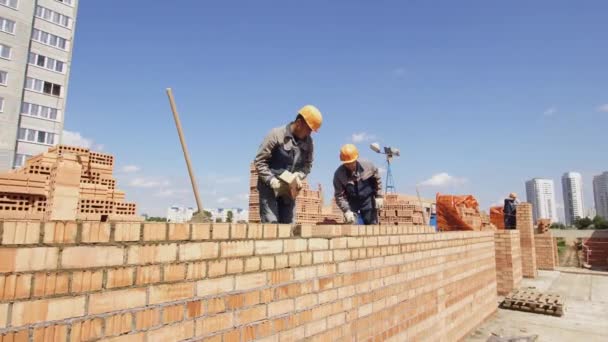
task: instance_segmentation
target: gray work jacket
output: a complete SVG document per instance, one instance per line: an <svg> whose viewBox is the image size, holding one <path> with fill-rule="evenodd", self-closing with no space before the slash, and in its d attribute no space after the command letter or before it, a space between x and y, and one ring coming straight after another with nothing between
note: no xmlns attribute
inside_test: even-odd
<svg viewBox="0 0 608 342"><path fill-rule="evenodd" d="M343 165L339 166L335 172L333 181L334 189L334 197L339 208L344 212L356 210L358 208L351 208L351 204L353 203L353 198L349 198L348 189L353 187L360 183L368 183L373 189L375 197L382 197L382 186L381 179L378 168L371 162L364 160L357 160L357 168L355 172L351 172Z"/></svg>
<svg viewBox="0 0 608 342"><path fill-rule="evenodd" d="M285 126L274 128L270 132L264 139L258 150L254 163L258 173L259 178L264 184L268 184L272 178L277 176L286 170L293 173L298 172L305 177L310 173L313 161L313 139L309 136L302 140L298 141L292 134L290 128L291 123Z"/></svg>

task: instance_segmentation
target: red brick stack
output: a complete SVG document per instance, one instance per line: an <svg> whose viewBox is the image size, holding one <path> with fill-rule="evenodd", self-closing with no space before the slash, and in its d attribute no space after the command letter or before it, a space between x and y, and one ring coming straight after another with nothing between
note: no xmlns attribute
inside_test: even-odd
<svg viewBox="0 0 608 342"><path fill-rule="evenodd" d="M379 211L379 220L380 224L406 224L423 225L423 209L418 203L414 203L413 201L405 199L401 196L397 194L388 194L384 196L384 208Z"/></svg>
<svg viewBox="0 0 608 342"><path fill-rule="evenodd" d="M516 217L516 227L520 234L522 261L522 268L523 276L527 278L536 278L537 274L537 267L534 234L534 229L532 211L532 205L529 203L521 203L517 206Z"/></svg>
<svg viewBox="0 0 608 342"><path fill-rule="evenodd" d="M555 254L556 246L554 246L555 242L551 232L548 231L541 234L535 234L535 244L536 256L537 268L540 270L554 270L558 263L557 259L555 258Z"/></svg>
<svg viewBox="0 0 608 342"><path fill-rule="evenodd" d="M497 291L499 295L506 295L514 289L519 288L522 280L522 265L520 243L520 235L518 230L497 230L494 234L495 238Z"/></svg>

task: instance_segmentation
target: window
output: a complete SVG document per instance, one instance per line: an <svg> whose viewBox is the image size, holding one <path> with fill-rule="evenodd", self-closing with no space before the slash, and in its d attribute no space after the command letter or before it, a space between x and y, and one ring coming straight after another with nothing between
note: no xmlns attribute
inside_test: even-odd
<svg viewBox="0 0 608 342"><path fill-rule="evenodd" d="M73 0L56 0L56 1L72 6L73 2Z"/></svg>
<svg viewBox="0 0 608 342"><path fill-rule="evenodd" d="M65 63L51 58L34 53L30 53L28 61L29 64L38 66L49 70L58 72L63 73L64 71L64 67Z"/></svg>
<svg viewBox="0 0 608 342"><path fill-rule="evenodd" d="M56 108L52 108L40 105L25 102L22 103L21 113L27 115L47 119L54 120L58 120L59 112Z"/></svg>
<svg viewBox="0 0 608 342"><path fill-rule="evenodd" d="M61 49L66 50L67 46L67 40L63 38L37 29L32 29L32 39L46 45L52 46Z"/></svg>
<svg viewBox="0 0 608 342"><path fill-rule="evenodd" d="M28 77L26 80L26 89L46 94L56 96L61 96L61 86L53 83L49 82Z"/></svg>
<svg viewBox="0 0 608 342"><path fill-rule="evenodd" d="M4 102L4 98L0 97L0 112L3 112Z"/></svg>
<svg viewBox="0 0 608 342"><path fill-rule="evenodd" d="M49 145L53 145L55 143L55 139L57 134L25 128L19 128L18 135L18 140L43 144Z"/></svg>
<svg viewBox="0 0 608 342"><path fill-rule="evenodd" d="M5 32L7 33L14 34L15 32L15 22L11 20L4 18L0 17L0 30Z"/></svg>
<svg viewBox="0 0 608 342"><path fill-rule="evenodd" d="M71 18L67 16L42 6L37 6L35 13L36 17L52 22L63 27L70 28Z"/></svg>
<svg viewBox="0 0 608 342"><path fill-rule="evenodd" d="M16 9L18 5L18 0L0 0L0 5L2 5Z"/></svg>
<svg viewBox="0 0 608 342"><path fill-rule="evenodd" d="M5 71L0 71L0 85L7 85L7 83L8 73Z"/></svg>
<svg viewBox="0 0 608 342"><path fill-rule="evenodd" d="M7 59L10 59L11 57L11 47L8 46L3 44L0 44L0 57Z"/></svg>

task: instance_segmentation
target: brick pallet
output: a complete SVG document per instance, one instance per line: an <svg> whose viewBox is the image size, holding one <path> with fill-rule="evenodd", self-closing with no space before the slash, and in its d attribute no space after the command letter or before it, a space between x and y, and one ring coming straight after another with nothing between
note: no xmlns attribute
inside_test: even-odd
<svg viewBox="0 0 608 342"><path fill-rule="evenodd" d="M533 220L532 213L532 205L529 203L521 203L517 206L516 217L516 227L520 233L520 237L522 261L522 268L523 276L527 278L537 278L537 266L535 245Z"/></svg>
<svg viewBox="0 0 608 342"><path fill-rule="evenodd" d="M0 336L5 340L87 341L103 339L115 342L204 340L209 341L332 341L423 340L460 341L497 309L493 232L464 232L434 233L432 226L303 226L244 224L213 224L26 222L3 221L0 247L0 280L4 290L0 294Z"/></svg>
<svg viewBox="0 0 608 342"><path fill-rule="evenodd" d="M420 225L424 224L423 212L423 208L419 205L411 201L406 199L402 196L397 194L387 194L384 198L384 205L383 209L379 210L379 220L380 224L413 224Z"/></svg>
<svg viewBox="0 0 608 342"><path fill-rule="evenodd" d="M51 220L80 220L99 221L104 217L109 220L117 221L124 220L134 221L141 219L136 216L136 204L125 202L125 193L116 189L116 182L112 176L114 157L108 154L96 153L84 148L58 145L41 154L28 159L22 168L0 175L0 218L8 219Z"/></svg>
<svg viewBox="0 0 608 342"><path fill-rule="evenodd" d="M497 291L499 295L505 295L520 287L522 279L522 267L520 243L520 235L518 230L498 230L494 233L495 239L496 273L497 283Z"/></svg>

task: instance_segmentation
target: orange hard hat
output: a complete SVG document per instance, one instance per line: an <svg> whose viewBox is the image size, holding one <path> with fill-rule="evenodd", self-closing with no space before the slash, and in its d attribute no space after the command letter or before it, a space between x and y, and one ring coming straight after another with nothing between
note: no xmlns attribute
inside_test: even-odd
<svg viewBox="0 0 608 342"><path fill-rule="evenodd" d="M351 144L347 144L343 146L342 147L340 151L340 160L345 164L353 162L357 160L359 156L358 150L355 145Z"/></svg>
<svg viewBox="0 0 608 342"><path fill-rule="evenodd" d="M321 113L318 108L312 105L306 105L301 108L297 113L302 116L309 127L312 131L317 132L321 126L323 118Z"/></svg>

